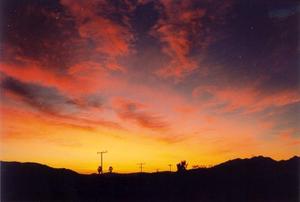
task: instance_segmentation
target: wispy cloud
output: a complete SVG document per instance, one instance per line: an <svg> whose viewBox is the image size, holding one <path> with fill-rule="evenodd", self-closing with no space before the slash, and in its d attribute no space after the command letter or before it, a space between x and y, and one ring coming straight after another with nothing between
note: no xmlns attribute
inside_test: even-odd
<svg viewBox="0 0 300 202"><path fill-rule="evenodd" d="M169 127L169 123L164 120L162 116L154 114L150 112L148 112L143 104L129 100L123 99L118 99L114 101L114 105L117 113L121 119L126 120L132 121L138 125L145 128L153 130L167 130Z"/></svg>
<svg viewBox="0 0 300 202"><path fill-rule="evenodd" d="M187 1L183 2L172 3L172 1L162 1L162 15L163 17L159 20L157 25L153 28L153 34L159 38L163 44L163 52L167 54L170 58L170 63L165 67L157 72L157 74L163 77L175 77L179 78L192 71L197 68L197 63L192 59L189 56L191 46L191 42L188 38L193 34L192 32L196 25L196 21L205 15L205 9L197 9L193 10ZM178 14L178 10L184 11Z"/></svg>
<svg viewBox="0 0 300 202"><path fill-rule="evenodd" d="M109 5L109 1L82 1L66 0L62 0L61 3L68 8L71 14L75 17L78 28L78 32L83 39L89 40L96 45L95 51L96 51L104 56L104 66L111 70L120 70L124 71L124 68L118 64L117 57L124 55L127 55L130 51L130 43L133 39L133 35L131 34L130 29L127 24L120 22L118 23L114 21L107 17L111 13L105 13L111 11L112 9L108 10L104 8L108 8L114 5ZM99 13L99 7L102 10Z"/></svg>
<svg viewBox="0 0 300 202"><path fill-rule="evenodd" d="M111 128L119 129L123 128L117 123L112 121L98 118L90 119L92 118L87 118L81 115L81 110L87 110L96 108L101 109L102 103L100 99L95 100L93 96L89 96L78 100L70 98L62 94L55 88L46 87L31 83L27 83L19 81L13 78L2 75L1 84L2 94L5 98L19 102L23 103L29 106L35 111L53 119L57 119L60 124L68 125L72 127L78 127L88 129L94 128L100 126Z"/></svg>
<svg viewBox="0 0 300 202"><path fill-rule="evenodd" d="M290 90L280 91L273 94L262 94L254 85L251 87L242 87L236 88L232 87L210 86L204 86L206 85L195 88L193 92L193 96L200 99L202 103L206 104L207 108L208 107L224 106L219 109L223 112L232 112L237 110L241 110L247 113L259 112L267 108L272 107L279 107L299 102L300 100L300 93L296 90Z"/></svg>
<svg viewBox="0 0 300 202"><path fill-rule="evenodd" d="M200 4L195 1L190 0L184 1L175 1L172 0L168 1L160 1L161 5L159 6L161 14L161 17L156 25L152 30L152 34L158 38L162 43L162 51L170 57L169 63L164 67L158 70L156 74L164 78L171 77L178 79L181 79L190 74L196 69L203 68L199 61L200 58L205 56L205 52L207 48L215 39L208 27L204 28L204 25L207 21L209 19L215 22L222 18L224 14L230 5L229 1L222 4L218 4L214 7L219 11L218 15L212 14L208 7ZM195 47L201 50L201 57L198 55L198 60L193 56L192 52Z"/></svg>
<svg viewBox="0 0 300 202"><path fill-rule="evenodd" d="M20 100L34 108L48 113L56 113L65 111L70 109L69 104L73 103L71 99L61 94L54 88L40 86L36 84L30 83L25 83L17 80L11 77L4 77L1 81L1 87L4 95L8 96L13 95L15 98Z"/></svg>

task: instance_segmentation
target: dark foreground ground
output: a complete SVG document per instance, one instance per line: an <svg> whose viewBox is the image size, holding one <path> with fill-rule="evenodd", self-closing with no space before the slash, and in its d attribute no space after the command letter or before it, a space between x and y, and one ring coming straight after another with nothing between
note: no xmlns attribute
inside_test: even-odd
<svg viewBox="0 0 300 202"><path fill-rule="evenodd" d="M294 157L286 161L275 161L269 158L261 157L255 157L251 159L238 159L229 161L209 169L199 169L189 170L183 173L172 173L168 172L135 174L108 174L100 176L94 175L82 175L67 169L55 169L39 164L31 163L1 162L1 201L52 201L56 200L63 201L205 201L296 201L300 201L299 194L299 173L300 157Z"/></svg>

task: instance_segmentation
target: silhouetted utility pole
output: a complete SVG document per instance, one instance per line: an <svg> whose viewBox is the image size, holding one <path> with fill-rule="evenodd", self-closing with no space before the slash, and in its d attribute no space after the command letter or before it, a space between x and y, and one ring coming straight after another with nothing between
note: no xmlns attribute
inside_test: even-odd
<svg viewBox="0 0 300 202"><path fill-rule="evenodd" d="M142 174L143 165L145 165L145 163L138 163L137 165L141 166L140 167L140 171Z"/></svg>
<svg viewBox="0 0 300 202"><path fill-rule="evenodd" d="M172 164L168 164L170 172L171 172L172 166Z"/></svg>
<svg viewBox="0 0 300 202"><path fill-rule="evenodd" d="M96 153L101 155L101 164L102 174L103 172L103 154L108 152L106 151L100 151L102 152L98 152Z"/></svg>

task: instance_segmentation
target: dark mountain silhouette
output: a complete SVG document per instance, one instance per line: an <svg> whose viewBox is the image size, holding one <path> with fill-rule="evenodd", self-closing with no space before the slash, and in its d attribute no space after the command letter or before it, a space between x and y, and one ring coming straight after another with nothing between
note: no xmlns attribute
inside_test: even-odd
<svg viewBox="0 0 300 202"><path fill-rule="evenodd" d="M270 158L260 156L249 159L234 159L210 168L199 168L177 173L172 172L144 173L120 174L109 173L100 176L95 174L87 175L79 174L71 170L65 169L57 169L35 163L1 162L1 201L48 201L58 200L117 201L275 201L299 201L299 185L300 157L294 157L288 160L276 161Z"/></svg>

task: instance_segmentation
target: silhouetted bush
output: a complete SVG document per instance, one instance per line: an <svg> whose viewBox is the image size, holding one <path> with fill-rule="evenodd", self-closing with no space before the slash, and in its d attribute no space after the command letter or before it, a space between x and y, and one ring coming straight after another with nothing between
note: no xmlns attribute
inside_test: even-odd
<svg viewBox="0 0 300 202"><path fill-rule="evenodd" d="M186 171L188 164L186 161L181 161L181 162L177 164L177 172L182 172Z"/></svg>
<svg viewBox="0 0 300 202"><path fill-rule="evenodd" d="M98 174L102 174L103 172L103 170L101 166L99 166L97 170L98 172Z"/></svg>
<svg viewBox="0 0 300 202"><path fill-rule="evenodd" d="M112 173L113 169L113 167L111 165L109 168L109 173Z"/></svg>

